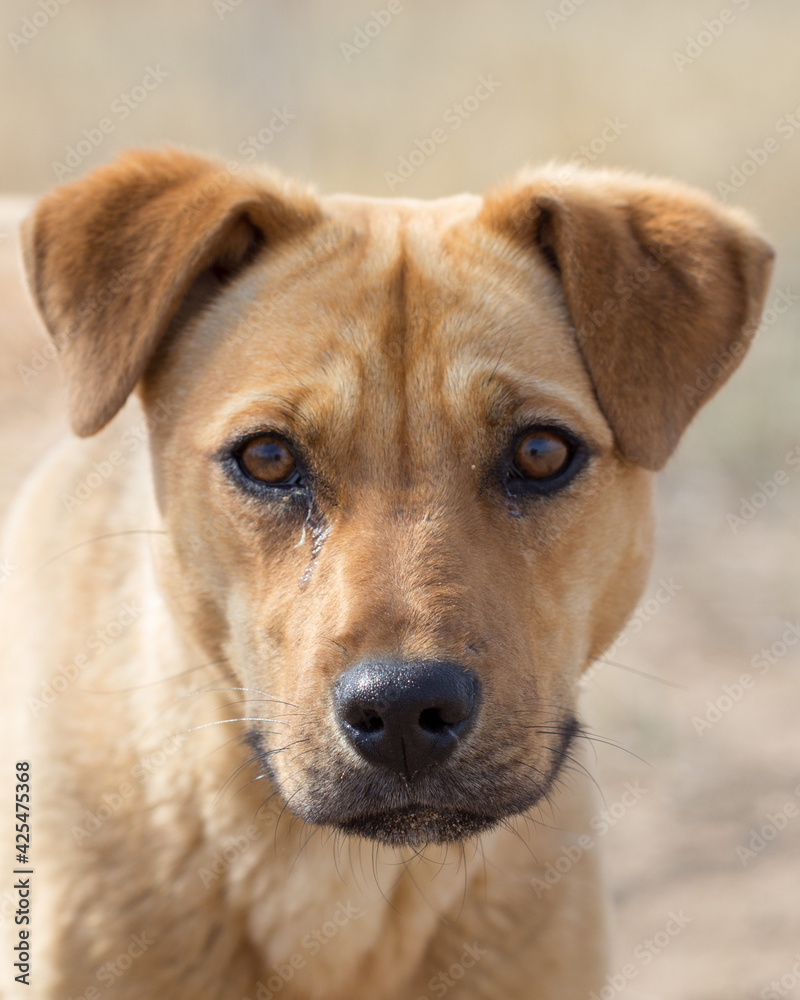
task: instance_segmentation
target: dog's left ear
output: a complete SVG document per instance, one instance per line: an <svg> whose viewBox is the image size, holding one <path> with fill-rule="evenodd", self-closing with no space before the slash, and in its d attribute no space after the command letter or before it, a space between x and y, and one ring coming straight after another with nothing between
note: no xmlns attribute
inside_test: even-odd
<svg viewBox="0 0 800 1000"><path fill-rule="evenodd" d="M662 468L695 412L727 379L742 358L756 330L768 285L774 253L743 212L724 208L700 192L672 183L618 173L564 170L561 174L524 176L509 187L487 196L482 221L538 254L558 275L577 339L600 404L625 459L650 469Z"/></svg>
<svg viewBox="0 0 800 1000"><path fill-rule="evenodd" d="M43 198L23 226L22 237L26 271L38 308L56 345L66 381L72 426L79 435L94 434L118 412L144 371L166 331L188 321L191 314L216 295L263 249L266 253L320 221L322 214L315 198L276 175L227 169L223 163L175 149L132 151L81 179L56 189Z"/></svg>

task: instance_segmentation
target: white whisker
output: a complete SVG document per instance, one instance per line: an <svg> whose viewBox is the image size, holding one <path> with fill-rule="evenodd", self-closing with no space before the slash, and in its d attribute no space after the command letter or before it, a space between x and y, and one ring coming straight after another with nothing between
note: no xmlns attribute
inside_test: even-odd
<svg viewBox="0 0 800 1000"><path fill-rule="evenodd" d="M239 718L213 721L202 725L191 728L185 731L188 733L212 726L238 722L261 722L281 724L289 724L282 720L267 719L260 717L245 717Z"/></svg>

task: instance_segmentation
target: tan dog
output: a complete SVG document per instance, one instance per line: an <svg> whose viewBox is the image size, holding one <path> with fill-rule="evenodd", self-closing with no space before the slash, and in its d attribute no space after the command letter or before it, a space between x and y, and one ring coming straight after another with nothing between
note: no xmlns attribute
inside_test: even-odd
<svg viewBox="0 0 800 1000"><path fill-rule="evenodd" d="M4 624L14 760L31 760L33 907L28 997L147 1000L343 1000L439 997L571 1000L603 989L607 958L605 898L591 851L545 894L532 889L542 872L585 832L595 807L583 781L561 779L583 756L575 693L580 673L612 642L643 589L651 554L651 482L694 413L736 366L756 328L773 256L746 218L678 185L614 173L530 173L484 198L467 195L429 202L314 195L271 174L238 172L181 151L135 153L45 197L23 230L26 265L37 304L60 353L76 434L29 481L12 515L6 549L20 571L9 585ZM140 398L106 428L136 387Z"/></svg>

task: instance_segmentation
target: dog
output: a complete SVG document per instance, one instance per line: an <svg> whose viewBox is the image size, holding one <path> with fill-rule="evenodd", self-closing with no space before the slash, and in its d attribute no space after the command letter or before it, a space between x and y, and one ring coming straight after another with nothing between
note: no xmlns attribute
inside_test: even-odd
<svg viewBox="0 0 800 1000"><path fill-rule="evenodd" d="M619 633L645 586L652 549L651 484L693 416L736 368L756 330L774 255L746 215L683 185L633 174L556 168L528 172L487 194L425 201L319 195L272 172L245 170L177 149L133 152L43 197L23 226L24 262L33 298L60 357L74 436L56 448L26 483L9 518L4 551L18 570L4 588L6 757L17 770L17 847L31 845L19 874L22 922L8 923L15 962L14 997L138 1000L420 1000L431 997L565 1000L599 994L609 970L607 901L595 851L588 851L546 892L534 892L544 870L587 833L596 804L584 781L566 779L584 764L586 742L575 705L579 678Z"/></svg>

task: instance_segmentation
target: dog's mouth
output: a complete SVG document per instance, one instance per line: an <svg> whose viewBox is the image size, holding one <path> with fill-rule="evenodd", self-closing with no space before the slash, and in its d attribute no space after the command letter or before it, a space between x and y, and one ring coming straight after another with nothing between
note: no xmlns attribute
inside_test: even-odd
<svg viewBox="0 0 800 1000"><path fill-rule="evenodd" d="M580 726L576 719L568 718L557 727L557 741L548 747L540 770L527 763L520 771L518 754L514 753L514 763L487 762L474 759L431 768L408 779L377 768L354 768L347 758L336 757L331 767L308 769L301 788L287 796L267 752L260 761L291 811L307 823L386 845L420 847L430 844L458 843L480 835L546 800L558 778ZM261 739L252 733L252 741L259 746Z"/></svg>
<svg viewBox="0 0 800 1000"><path fill-rule="evenodd" d="M435 809L426 807L409 807L362 815L336 824L337 828L346 834L371 840L388 845L419 847L431 844L441 844L457 842L482 834L495 826L498 821L497 817L460 810Z"/></svg>
<svg viewBox="0 0 800 1000"><path fill-rule="evenodd" d="M370 782L354 781L350 788L339 788L338 795L326 797L313 793L302 802L294 800L289 807L309 823L334 829L346 835L393 846L421 847L428 844L459 843L487 832L502 822L525 812L548 796L560 767L560 761L544 781L532 785L512 774L493 784L488 776L460 775L458 782L448 781L448 774L438 774L403 787L377 787ZM472 785L472 791L465 794L465 785Z"/></svg>

